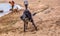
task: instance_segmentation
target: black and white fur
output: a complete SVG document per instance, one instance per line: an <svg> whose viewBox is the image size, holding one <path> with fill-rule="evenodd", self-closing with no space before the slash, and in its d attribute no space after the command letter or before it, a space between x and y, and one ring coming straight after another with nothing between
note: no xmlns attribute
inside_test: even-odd
<svg viewBox="0 0 60 36"><path fill-rule="evenodd" d="M23 20L24 23L24 32L26 31L28 25L28 22L31 22L33 26L35 27L35 29L37 31L37 28L33 20L32 16L30 12L27 8L28 7L28 3L27 4L25 4L25 7L26 9L24 10L23 15L20 17ZM25 3L25 2L24 2Z"/></svg>

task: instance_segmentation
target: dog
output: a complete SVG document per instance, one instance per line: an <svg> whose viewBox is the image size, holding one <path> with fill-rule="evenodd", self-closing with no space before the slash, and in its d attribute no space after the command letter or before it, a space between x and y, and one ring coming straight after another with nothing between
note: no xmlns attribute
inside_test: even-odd
<svg viewBox="0 0 60 36"><path fill-rule="evenodd" d="M13 1L9 1L10 5L11 3L12 8L10 10L14 11L13 10L15 2Z"/></svg>
<svg viewBox="0 0 60 36"><path fill-rule="evenodd" d="M31 14L29 10L27 9L25 10L24 11L24 12L22 16L20 18L23 20L24 24L24 32L25 32L27 28L28 22L32 22L32 24L35 28L36 32L37 30L37 28L34 22Z"/></svg>
<svg viewBox="0 0 60 36"><path fill-rule="evenodd" d="M28 22L32 22L32 24L35 28L36 32L37 30L37 28L34 22L31 14L29 10L28 9L28 1L26 0L24 0L25 9L22 16L20 18L23 20L24 24L24 31L25 33L28 25ZM35 15L35 14L34 13L34 15Z"/></svg>

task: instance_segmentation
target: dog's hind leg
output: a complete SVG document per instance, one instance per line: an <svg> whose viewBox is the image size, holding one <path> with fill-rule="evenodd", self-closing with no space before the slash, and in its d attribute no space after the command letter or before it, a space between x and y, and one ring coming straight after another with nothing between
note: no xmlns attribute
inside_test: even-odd
<svg viewBox="0 0 60 36"><path fill-rule="evenodd" d="M37 30L37 28L32 18L31 20L32 24L35 28L36 32Z"/></svg>

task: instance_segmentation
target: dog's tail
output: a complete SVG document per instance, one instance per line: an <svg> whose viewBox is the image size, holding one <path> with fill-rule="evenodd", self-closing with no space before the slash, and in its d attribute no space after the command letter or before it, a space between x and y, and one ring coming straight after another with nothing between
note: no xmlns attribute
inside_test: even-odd
<svg viewBox="0 0 60 36"><path fill-rule="evenodd" d="M42 11L39 11L41 10L37 11L34 11L36 12L31 15L34 16Z"/></svg>
<svg viewBox="0 0 60 36"><path fill-rule="evenodd" d="M33 13L35 14L31 14L34 16L38 13Z"/></svg>

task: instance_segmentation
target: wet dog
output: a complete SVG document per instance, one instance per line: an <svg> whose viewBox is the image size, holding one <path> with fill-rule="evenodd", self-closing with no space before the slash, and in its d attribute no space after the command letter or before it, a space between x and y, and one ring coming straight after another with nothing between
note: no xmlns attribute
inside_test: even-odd
<svg viewBox="0 0 60 36"><path fill-rule="evenodd" d="M15 2L13 1L9 1L10 5L11 3L12 8L10 10L14 11L13 10Z"/></svg>
<svg viewBox="0 0 60 36"><path fill-rule="evenodd" d="M27 10L24 10L24 12L22 16L20 18L23 20L24 24L24 32L25 32L27 28L28 22L31 22L33 26L34 26L36 31L37 31L37 29L36 25L35 25L31 14L29 10L25 9Z"/></svg>
<svg viewBox="0 0 60 36"><path fill-rule="evenodd" d="M32 24L35 28L36 32L37 30L37 28L34 22L31 14L29 10L28 9L28 1L26 0L24 0L25 9L22 16L20 18L23 20L24 24L24 33L26 31L28 24L28 22L32 22ZM35 15L35 14L34 13L34 15Z"/></svg>

